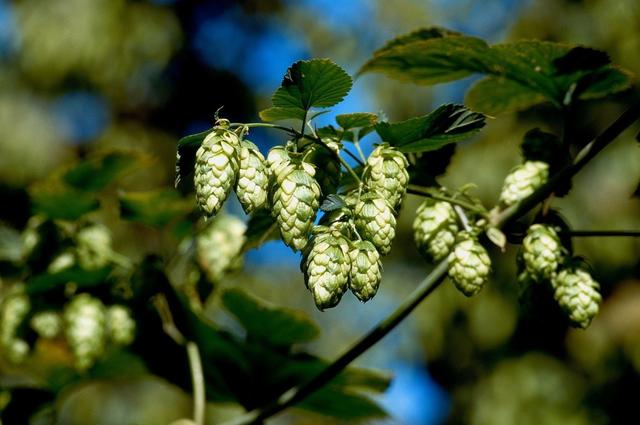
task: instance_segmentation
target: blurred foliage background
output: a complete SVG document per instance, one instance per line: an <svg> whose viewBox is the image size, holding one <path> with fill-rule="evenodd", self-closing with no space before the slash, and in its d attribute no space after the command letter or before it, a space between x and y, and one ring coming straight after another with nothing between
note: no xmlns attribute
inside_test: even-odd
<svg viewBox="0 0 640 425"><path fill-rule="evenodd" d="M60 175L79 160L115 151L134 155L136 159L116 185L100 194L100 208L90 216L112 230L115 250L137 264L149 251L168 261L176 252L186 231L162 212L192 208L191 196L181 199L173 190L175 143L182 136L210 128L215 111L223 105L222 115L236 122L254 122L291 62L310 57L329 57L353 74L386 39L432 24L497 41L530 38L578 43L608 51L614 63L640 73L640 4L635 0L358 0L339 2L324 0L181 1L177 0L0 0L0 218L3 228L24 229L34 207L34 194L57 187ZM495 272L489 287L479 296L469 300L445 283L411 317L356 363L386 369L394 376L390 389L376 397L391 416L371 423L426 424L615 424L637 416L634 402L640 390L640 240L631 238L575 239L576 252L589 258L605 299L601 313L587 331L569 329L549 304L523 301L515 281L514 246L504 256L494 252ZM391 257L385 258L385 274L379 295L365 306L348 296L337 308L321 313L316 311L298 270L299 257L278 241L247 252L244 268L228 277L219 287L240 287L263 299L308 312L321 328L321 336L305 347L330 360L387 314L411 291L429 269L413 247L411 224L419 199L409 197L399 219L399 231ZM572 193L554 204L576 229L640 229L640 201L632 198L640 177L640 151L629 131L576 177ZM189 395L158 377L145 374L132 378L90 381L68 389L58 405L60 424L159 424L190 415ZM459 146L442 183L455 188L471 181L478 186L474 193L488 205L495 203L504 176L518 161L518 146L525 132L533 127L560 132L560 120L541 107L527 112L497 116L474 141ZM427 112L443 102L462 102L464 91L474 78L429 89L405 85L375 74L357 79L352 93L333 113L369 111L400 120ZM588 141L639 95L628 91L608 101L584 104L575 113L577 138ZM121 217L118 198L130 198L130 215L136 200L154 203L153 217L140 224ZM204 307L207 316L232 332L242 332L220 308L220 300L213 296ZM276 418L273 423L327 423L327 419L294 410ZM235 404L209 404L208 415L211 424L241 411ZM257 128L249 136L263 151L284 140ZM168 274L176 281L184 280L184 269L174 264ZM228 206L229 212L245 219L237 202ZM10 374L6 364L0 364L0 380ZM363 145L370 151L375 139L370 136ZM330 123L332 116L322 116L317 124Z"/></svg>

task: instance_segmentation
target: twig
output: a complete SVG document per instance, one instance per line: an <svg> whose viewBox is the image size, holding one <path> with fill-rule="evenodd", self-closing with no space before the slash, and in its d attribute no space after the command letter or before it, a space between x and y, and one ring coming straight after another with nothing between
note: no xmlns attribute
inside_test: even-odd
<svg viewBox="0 0 640 425"><path fill-rule="evenodd" d="M409 184L407 189L407 193L413 194L421 196L428 197L436 200L443 201L450 203L454 205L458 205L463 208L467 210L486 217L487 213L481 208L474 204L465 201L461 199L450 197L446 195L438 193L437 192L425 187L413 184Z"/></svg>
<svg viewBox="0 0 640 425"><path fill-rule="evenodd" d="M320 388L334 378L359 356L379 341L406 317L410 314L417 305L438 287L446 275L448 267L448 260L442 260L429 274L403 303L359 341L343 354L313 378L302 385L292 388L286 392L275 401L261 409L254 410L223 425L238 425L257 424L302 400ZM540 188L529 197L519 203L496 214L492 221L493 227L501 227L512 219L518 218L526 213L544 199L553 191L554 187L565 179L573 176L591 159L640 117L640 103L633 106L624 113L593 142L581 150L574 163L565 167L546 185Z"/></svg>
<svg viewBox="0 0 640 425"><path fill-rule="evenodd" d="M197 346L194 342L190 341L186 343L186 348L190 365L193 391L193 418L196 425L204 425L205 417L205 389L202 365L200 354Z"/></svg>

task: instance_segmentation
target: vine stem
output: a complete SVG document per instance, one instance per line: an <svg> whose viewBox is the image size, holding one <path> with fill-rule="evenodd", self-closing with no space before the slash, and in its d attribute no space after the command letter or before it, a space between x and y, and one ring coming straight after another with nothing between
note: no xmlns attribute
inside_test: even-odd
<svg viewBox="0 0 640 425"><path fill-rule="evenodd" d="M205 415L205 388L202 364L200 354L197 346L194 342L190 341L186 343L186 348L190 365L193 391L193 417L196 425L204 425Z"/></svg>
<svg viewBox="0 0 640 425"><path fill-rule="evenodd" d="M430 294L440 285L447 273L448 267L448 259L438 263L435 267L411 294L388 317L384 319L349 349L314 377L302 385L294 387L287 391L272 403L260 409L254 410L223 425L238 425L257 424L302 400L333 379L354 360L383 338L405 318ZM497 213L491 220L494 227L501 227L510 221L525 214L548 196L560 182L575 175L588 162L625 130L640 118L640 103L634 105L626 111L599 136L579 152L574 162L564 167L546 184L537 190L530 196L517 204Z"/></svg>
<svg viewBox="0 0 640 425"><path fill-rule="evenodd" d="M443 201L456 205L460 206L466 210L473 212L486 217L487 215L486 211L473 204L460 199L447 196L443 194L436 193L429 188L413 184L409 184L407 188L407 193L409 193L417 195L431 198L436 200Z"/></svg>

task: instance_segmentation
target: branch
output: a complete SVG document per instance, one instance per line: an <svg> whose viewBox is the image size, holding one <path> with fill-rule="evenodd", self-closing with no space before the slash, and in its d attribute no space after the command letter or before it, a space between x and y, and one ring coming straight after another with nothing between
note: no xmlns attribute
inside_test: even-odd
<svg viewBox="0 0 640 425"><path fill-rule="evenodd" d="M440 285L447 273L448 267L448 260L442 260L399 307L342 355L313 378L302 385L290 389L272 403L261 409L254 410L223 425L238 425L257 424L302 400L320 388L340 373L354 360L384 337L412 312L414 308ZM640 118L640 103L630 108L620 116L617 120L592 142L579 152L574 162L561 170L545 185L521 202L498 213L492 220L494 227L501 227L510 221L518 218L525 214L552 193L556 185L565 179L573 177L583 166L627 128Z"/></svg>

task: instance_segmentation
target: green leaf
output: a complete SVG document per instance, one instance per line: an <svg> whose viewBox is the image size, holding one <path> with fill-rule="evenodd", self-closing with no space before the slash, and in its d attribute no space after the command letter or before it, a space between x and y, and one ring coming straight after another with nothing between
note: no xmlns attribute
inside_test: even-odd
<svg viewBox="0 0 640 425"><path fill-rule="evenodd" d="M398 148L404 152L423 152L435 150L447 144L461 141L478 132L485 124L485 115L471 111L462 105L448 104L444 105L427 115L410 119L405 121L393 123L382 122L374 126L382 140Z"/></svg>
<svg viewBox="0 0 640 425"><path fill-rule="evenodd" d="M289 68L281 84L272 97L273 108L266 109L260 113L261 118L267 121L272 121L286 119L298 119L303 120L309 110L314 107L321 108L331 107L342 101L351 89L352 83L351 77L340 67L328 59L314 59L307 61L298 61Z"/></svg>
<svg viewBox="0 0 640 425"><path fill-rule="evenodd" d="M341 196L336 194L329 194L325 199L321 205L320 209L325 212L329 212L340 209L346 206L345 202Z"/></svg>
<svg viewBox="0 0 640 425"><path fill-rule="evenodd" d="M42 189L40 190L35 190L31 192L33 214L42 214L52 219L77 220L85 214L95 210L99 207L99 202L92 194L71 189L54 189L50 190Z"/></svg>
<svg viewBox="0 0 640 425"><path fill-rule="evenodd" d="M150 191L131 193L122 193L119 195L120 211L122 219L143 223L150 226L157 227L161 227L176 219L189 213L192 209L193 205L192 201L182 198L179 193L172 189L159 189Z"/></svg>
<svg viewBox="0 0 640 425"><path fill-rule="evenodd" d="M300 402L296 407L345 421L361 421L366 419L379 418L384 418L388 416L387 412L380 407L376 402L364 396L342 389L331 387L324 387Z"/></svg>
<svg viewBox="0 0 640 425"><path fill-rule="evenodd" d="M80 287L96 286L104 283L111 271L111 267L106 267L94 270L86 270L78 266L73 266L56 273L44 273L33 277L28 280L26 286L26 292L31 295L46 292L55 289L60 289L70 281Z"/></svg>
<svg viewBox="0 0 640 425"><path fill-rule="evenodd" d="M141 157L135 154L127 152L110 152L99 156L95 158L91 158L78 164L64 174L63 179L69 185L77 189L87 191L98 191L103 189L113 182L118 178L138 164Z"/></svg>
<svg viewBox="0 0 640 425"><path fill-rule="evenodd" d="M195 159L196 153L205 138L212 130L211 129L202 132L186 136L180 139L177 144L176 165L175 187L178 188L194 170Z"/></svg>
<svg viewBox="0 0 640 425"><path fill-rule="evenodd" d="M585 82L579 94L579 98L583 100L599 99L628 89L632 87L633 75L631 72L613 67L609 67L600 71L597 71L589 75L589 77Z"/></svg>
<svg viewBox="0 0 640 425"><path fill-rule="evenodd" d="M293 119L298 120L304 120L305 111L302 109L291 107L272 107L263 110L259 112L259 116L263 121L270 122Z"/></svg>
<svg viewBox="0 0 640 425"><path fill-rule="evenodd" d="M222 296L223 305L242 325L246 330L248 336L275 346L289 346L296 343L306 342L312 340L318 336L319 330L315 324L305 313L285 308L272 307L252 296L238 289L228 289Z"/></svg>
<svg viewBox="0 0 640 425"><path fill-rule="evenodd" d="M386 43L382 48L374 52L374 56L382 53L396 47L412 43L417 41L421 41L438 38L457 36L461 36L461 33L438 27L431 27L429 28L423 28L395 38Z"/></svg>
<svg viewBox="0 0 640 425"><path fill-rule="evenodd" d="M501 77L486 77L473 85L467 93L465 99L465 103L475 110L491 115L496 115L500 113L523 110L534 105L544 102L547 97L531 89L511 80Z"/></svg>
<svg viewBox="0 0 640 425"><path fill-rule="evenodd" d="M352 113L350 114L340 114L335 117L337 124L345 130L350 130L356 128L360 128L373 126L377 124L378 118L376 114L370 113Z"/></svg>
<svg viewBox="0 0 640 425"><path fill-rule="evenodd" d="M250 218L247 225L247 229L245 233L246 241L242 251L247 251L251 249L256 248L266 242L281 237L275 221L271 215L270 211L266 209L262 209L253 213Z"/></svg>

